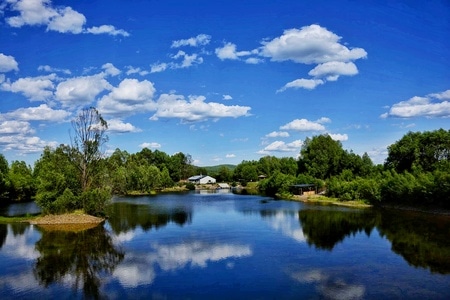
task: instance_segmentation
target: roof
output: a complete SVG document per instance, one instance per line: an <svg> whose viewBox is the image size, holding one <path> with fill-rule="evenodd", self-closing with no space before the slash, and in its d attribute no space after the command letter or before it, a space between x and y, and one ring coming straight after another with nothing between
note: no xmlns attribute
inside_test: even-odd
<svg viewBox="0 0 450 300"><path fill-rule="evenodd" d="M294 184L296 185L292 185L292 187L301 188L311 187L315 187L317 185L313 184Z"/></svg>

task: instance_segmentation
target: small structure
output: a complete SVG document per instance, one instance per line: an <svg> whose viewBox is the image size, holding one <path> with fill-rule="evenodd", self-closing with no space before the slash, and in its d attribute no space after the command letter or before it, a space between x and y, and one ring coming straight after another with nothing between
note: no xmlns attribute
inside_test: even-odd
<svg viewBox="0 0 450 300"><path fill-rule="evenodd" d="M197 176L193 176L189 178L188 177L188 181L195 184L211 184L216 183L216 179L210 176L204 175L195 175Z"/></svg>
<svg viewBox="0 0 450 300"><path fill-rule="evenodd" d="M230 185L227 183L218 183L218 189L231 189Z"/></svg>
<svg viewBox="0 0 450 300"><path fill-rule="evenodd" d="M295 184L297 185L292 185L291 188L294 194L299 195L312 195L317 194L317 188L315 184Z"/></svg>

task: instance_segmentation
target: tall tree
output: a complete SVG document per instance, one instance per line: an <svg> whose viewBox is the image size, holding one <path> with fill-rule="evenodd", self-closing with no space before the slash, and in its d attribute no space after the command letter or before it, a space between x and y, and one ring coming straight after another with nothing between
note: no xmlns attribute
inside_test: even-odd
<svg viewBox="0 0 450 300"><path fill-rule="evenodd" d="M0 199L5 197L6 199L8 187L8 176L9 168L8 163L4 156L0 152Z"/></svg>
<svg viewBox="0 0 450 300"><path fill-rule="evenodd" d="M329 135L318 135L320 136L315 136L311 139L307 138L300 152L299 167L299 173L306 173L316 178L322 179L326 179L341 172L340 167L340 162L344 152L341 143L332 139Z"/></svg>
<svg viewBox="0 0 450 300"><path fill-rule="evenodd" d="M83 191L87 191L95 175L96 168L102 156L102 147L108 140L106 133L108 127L106 122L95 108L91 107L82 110L76 118L72 122L72 126L74 131L74 135L72 139L72 146L75 151L72 156L80 173L81 186Z"/></svg>

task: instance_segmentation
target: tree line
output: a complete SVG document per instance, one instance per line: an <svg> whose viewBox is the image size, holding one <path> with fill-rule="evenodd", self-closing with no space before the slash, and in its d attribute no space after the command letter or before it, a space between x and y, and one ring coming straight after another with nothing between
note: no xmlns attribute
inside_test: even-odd
<svg viewBox="0 0 450 300"><path fill-rule="evenodd" d="M329 135L320 135L305 139L298 158L267 156L251 161L243 161L234 168L223 166L209 172L207 168L193 166L191 156L180 152L170 156L162 151L144 148L139 152L131 154L118 148L109 156L103 155L102 148L108 139L106 135L107 125L95 108L83 109L72 123L71 145L61 145L54 149L46 147L33 168L22 161L13 161L10 166L4 156L0 153L0 198L1 202L35 200L45 213L59 213L81 209L92 214L103 214L105 205L113 194L140 194L186 184L182 181L193 175L200 174L213 176L220 182L239 183L244 186L249 182L258 182L258 188L261 193L271 196L291 197L294 184L314 184L328 196L346 200L364 200L370 203L395 203L419 205L436 205L450 208L450 130L441 129L427 132L410 132L389 147L387 159L383 165L375 165L366 153L360 156L350 151L344 150L341 143L332 139Z"/></svg>

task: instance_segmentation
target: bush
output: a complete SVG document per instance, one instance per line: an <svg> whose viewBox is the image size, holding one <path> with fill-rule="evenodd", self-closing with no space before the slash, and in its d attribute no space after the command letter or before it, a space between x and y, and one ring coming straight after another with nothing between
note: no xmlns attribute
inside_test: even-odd
<svg viewBox="0 0 450 300"><path fill-rule="evenodd" d="M96 216L104 216L105 207L107 203L111 198L111 192L107 189L103 189L97 188L95 189L89 190L81 194L81 198L82 208L84 209L85 213L90 214Z"/></svg>

